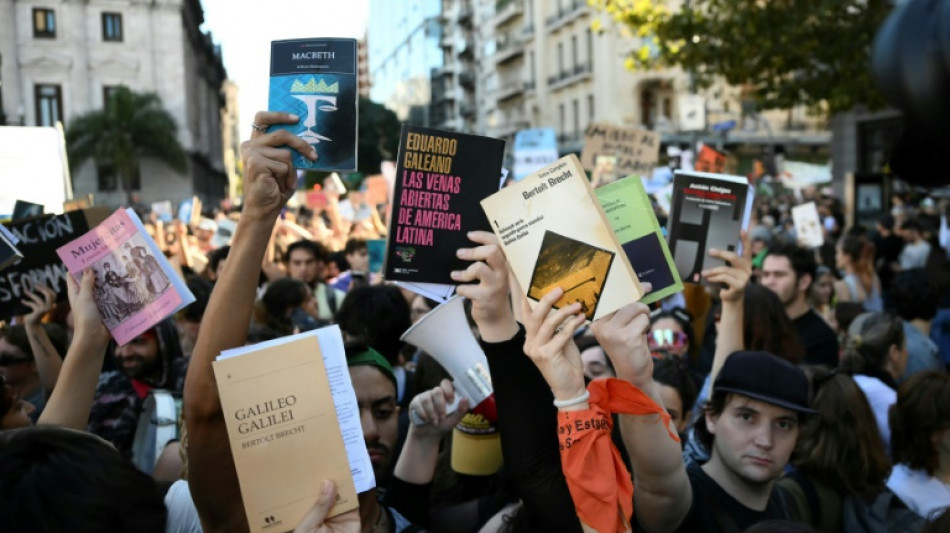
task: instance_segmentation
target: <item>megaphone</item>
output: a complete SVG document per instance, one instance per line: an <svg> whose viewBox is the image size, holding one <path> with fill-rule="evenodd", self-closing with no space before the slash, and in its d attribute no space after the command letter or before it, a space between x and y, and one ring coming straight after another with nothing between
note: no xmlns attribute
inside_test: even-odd
<svg viewBox="0 0 950 533"><path fill-rule="evenodd" d="M448 413L454 413L461 398L467 398L473 409L462 420L453 432L451 460L452 468L457 472L470 475L490 475L497 471L502 461L499 436L495 424L497 416L487 359L468 324L464 309L464 298L457 295L431 311L411 327L401 336L401 340L413 345L432 356L452 376L455 390L455 400L447 409ZM411 410L410 417L413 423L419 425L424 422Z"/></svg>
<svg viewBox="0 0 950 533"><path fill-rule="evenodd" d="M464 309L464 298L456 295L430 312L403 333L400 340L410 344L431 355L453 378L456 391L469 400L469 405L474 407L491 397L493 391L486 358L468 324Z"/></svg>

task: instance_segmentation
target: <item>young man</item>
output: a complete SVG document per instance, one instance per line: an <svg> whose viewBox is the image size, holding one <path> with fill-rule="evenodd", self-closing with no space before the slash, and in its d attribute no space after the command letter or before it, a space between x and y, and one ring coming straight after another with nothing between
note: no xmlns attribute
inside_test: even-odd
<svg viewBox="0 0 950 533"><path fill-rule="evenodd" d="M346 292L353 288L370 284L372 281L376 281L374 276L371 280L371 275L369 271L369 258L367 240L359 238L351 238L347 240L344 249L344 258L349 266L348 270L341 273L337 277L330 285L338 290Z"/></svg>
<svg viewBox="0 0 950 533"><path fill-rule="evenodd" d="M765 258L760 276L760 282L775 293L781 300L789 317L795 325L806 352L804 363L811 364L821 364L833 368L838 367L838 342L834 332L820 316L810 306L808 296L817 267L813 252L794 245L785 244L770 248Z"/></svg>
<svg viewBox="0 0 950 533"><path fill-rule="evenodd" d="M901 235L905 243L899 255L899 270L908 270L916 268L925 268L931 248L931 245L922 237L922 227L917 219L908 219L901 226Z"/></svg>
<svg viewBox="0 0 950 533"><path fill-rule="evenodd" d="M327 322L332 322L339 306L345 296L344 292L331 287L324 280L326 265L328 261L328 252L324 246L318 242L307 240L303 240L292 243L287 249L285 259L287 270L287 275L292 278L303 281L309 285L314 293L318 309L318 319Z"/></svg>

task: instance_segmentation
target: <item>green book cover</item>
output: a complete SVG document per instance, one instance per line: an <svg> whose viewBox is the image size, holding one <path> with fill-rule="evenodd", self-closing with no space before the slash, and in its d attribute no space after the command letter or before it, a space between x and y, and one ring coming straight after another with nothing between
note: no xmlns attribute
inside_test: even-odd
<svg viewBox="0 0 950 533"><path fill-rule="evenodd" d="M673 259L640 177L634 175L595 189L596 194L613 230L641 283L650 282L654 290L641 299L642 303L651 304L670 295L683 290L683 284L674 264Z"/></svg>

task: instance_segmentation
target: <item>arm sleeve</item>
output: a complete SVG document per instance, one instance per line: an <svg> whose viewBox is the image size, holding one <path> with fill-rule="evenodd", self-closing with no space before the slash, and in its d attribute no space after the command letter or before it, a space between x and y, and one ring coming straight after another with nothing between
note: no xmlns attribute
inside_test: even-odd
<svg viewBox="0 0 950 533"><path fill-rule="evenodd" d="M553 405L553 394L537 368L523 352L525 333L523 326L512 339L498 343L479 342L488 359L498 416L498 428L500 433L505 469L532 518L533 530L560 531L582 531L561 466L557 430L557 410Z"/></svg>

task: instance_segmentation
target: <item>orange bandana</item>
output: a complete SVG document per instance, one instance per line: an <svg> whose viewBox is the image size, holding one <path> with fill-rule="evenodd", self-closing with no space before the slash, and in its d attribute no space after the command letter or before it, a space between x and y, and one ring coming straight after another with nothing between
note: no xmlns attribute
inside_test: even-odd
<svg viewBox="0 0 950 533"><path fill-rule="evenodd" d="M679 443L679 436L670 429L670 415L641 390L624 380L610 378L594 380L588 385L590 409L558 413L558 432L560 444L562 467L579 519L600 533L621 533L630 530L630 520L633 514L633 486L631 477L611 439L613 423L611 413L642 415L659 414L672 439Z"/></svg>

